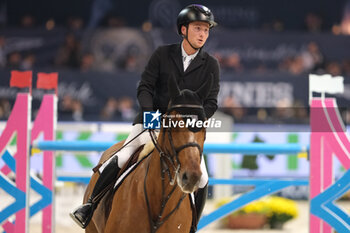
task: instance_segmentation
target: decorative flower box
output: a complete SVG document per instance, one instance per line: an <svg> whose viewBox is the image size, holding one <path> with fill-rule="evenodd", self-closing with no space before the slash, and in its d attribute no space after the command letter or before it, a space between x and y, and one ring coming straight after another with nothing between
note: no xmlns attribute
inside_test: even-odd
<svg viewBox="0 0 350 233"><path fill-rule="evenodd" d="M232 229L260 229L264 227L264 226L267 222L267 218L264 214L254 213L246 213L248 214L230 215L228 216L226 220L227 226L225 227Z"/></svg>

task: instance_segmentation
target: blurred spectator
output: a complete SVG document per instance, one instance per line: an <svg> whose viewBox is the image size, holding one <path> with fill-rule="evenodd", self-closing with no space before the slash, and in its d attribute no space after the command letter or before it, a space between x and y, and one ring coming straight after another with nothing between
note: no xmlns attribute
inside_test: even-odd
<svg viewBox="0 0 350 233"><path fill-rule="evenodd" d="M92 53L86 53L82 56L80 66L80 71L85 72L89 71L93 69L95 59Z"/></svg>
<svg viewBox="0 0 350 233"><path fill-rule="evenodd" d="M120 59L117 65L118 65L118 68L131 72L140 71L141 67L138 61L138 57L140 53L140 48L134 45L129 45L126 49L124 54L123 55Z"/></svg>
<svg viewBox="0 0 350 233"><path fill-rule="evenodd" d="M229 71L240 72L244 71L244 67L241 61L241 58L239 54L235 52L232 53L227 56L223 55L219 52L215 52L214 55L214 57L218 60L221 69Z"/></svg>
<svg viewBox="0 0 350 233"><path fill-rule="evenodd" d="M6 45L6 40L4 36L0 36L0 68L4 68L6 65L7 56Z"/></svg>
<svg viewBox="0 0 350 233"><path fill-rule="evenodd" d="M118 17L114 15L108 15L104 21L105 21L104 25L106 25L106 27L111 28L116 28L125 27L127 25L125 19L124 19L120 17Z"/></svg>
<svg viewBox="0 0 350 233"><path fill-rule="evenodd" d="M284 30L284 23L280 20L274 20L272 26L273 26L273 30L277 32L280 32Z"/></svg>
<svg viewBox="0 0 350 233"><path fill-rule="evenodd" d="M34 54L32 53L30 53L26 55L23 59L20 66L21 70L30 70L34 68L34 65L36 61L36 58Z"/></svg>
<svg viewBox="0 0 350 233"><path fill-rule="evenodd" d="M231 71L239 72L243 71L243 65L241 63L241 59L238 53L232 53L234 54L230 54L226 59L226 67Z"/></svg>
<svg viewBox="0 0 350 233"><path fill-rule="evenodd" d="M283 31L285 26L284 27L284 23L280 20L275 20L269 23L263 23L262 28L262 30L267 31L274 31L279 32Z"/></svg>
<svg viewBox="0 0 350 233"><path fill-rule="evenodd" d="M67 24L70 31L78 31L82 29L84 25L84 22L82 18L78 17L69 17L67 21Z"/></svg>
<svg viewBox="0 0 350 233"><path fill-rule="evenodd" d="M350 125L350 110L346 110L345 115L346 113L345 118L345 124Z"/></svg>
<svg viewBox="0 0 350 233"><path fill-rule="evenodd" d="M294 112L291 101L287 99L282 99L277 102L274 110L272 115L276 119L274 120L287 121L293 119Z"/></svg>
<svg viewBox="0 0 350 233"><path fill-rule="evenodd" d="M318 46L315 42L310 42L307 46L307 50L302 53L301 55L303 62L304 69L308 71L315 71L320 68L322 67L324 61L323 56Z"/></svg>
<svg viewBox="0 0 350 233"><path fill-rule="evenodd" d="M15 51L16 52L13 52L8 55L7 66L8 69L18 69L22 68L19 66L21 66L22 58L21 54L19 52Z"/></svg>
<svg viewBox="0 0 350 233"><path fill-rule="evenodd" d="M81 101L74 99L72 102L72 117L74 121L83 121L83 111L84 113L83 104L81 102Z"/></svg>
<svg viewBox="0 0 350 233"><path fill-rule="evenodd" d="M298 75L304 72L305 70L305 69L302 56L296 56L292 61L289 67L289 72L293 74Z"/></svg>
<svg viewBox="0 0 350 233"><path fill-rule="evenodd" d="M281 63L279 63L278 68L281 71L289 71L289 69L291 65L293 62L293 58L291 57L287 57L283 59Z"/></svg>
<svg viewBox="0 0 350 233"><path fill-rule="evenodd" d="M221 68L223 68L224 64L224 58L222 54L218 52L215 52L213 55L218 61L220 65Z"/></svg>
<svg viewBox="0 0 350 233"><path fill-rule="evenodd" d="M59 111L59 116L60 116L62 120L67 120L82 121L83 119L83 107L82 103L78 100L74 99L69 95L66 95L62 97L62 100L60 104L58 109Z"/></svg>
<svg viewBox="0 0 350 233"><path fill-rule="evenodd" d="M9 116L11 111L11 107L9 101L7 99L1 98L0 101L0 120L7 120Z"/></svg>
<svg viewBox="0 0 350 233"><path fill-rule="evenodd" d="M242 121L246 114L245 110L232 96L228 96L223 100L222 107L221 111L233 117L234 121L238 121L236 122Z"/></svg>
<svg viewBox="0 0 350 233"><path fill-rule="evenodd" d="M109 18L107 24L108 22L108 27L112 27L114 28L118 27L122 27L126 26L125 20L121 18L115 17L114 18L113 16Z"/></svg>
<svg viewBox="0 0 350 233"><path fill-rule="evenodd" d="M257 110L256 117L259 122L266 122L268 118L268 113L266 109L264 108L260 108Z"/></svg>
<svg viewBox="0 0 350 233"><path fill-rule="evenodd" d="M342 67L344 75L349 76L350 76L350 60L344 60L342 63Z"/></svg>
<svg viewBox="0 0 350 233"><path fill-rule="evenodd" d="M301 54L294 57L288 57L284 59L283 60L278 66L279 71L286 71L291 73L297 75L307 72L314 72L318 71L323 68L324 64L324 58L318 46L315 42L311 41L313 42L308 43L306 50L301 53Z"/></svg>
<svg viewBox="0 0 350 233"><path fill-rule="evenodd" d="M118 109L118 102L114 97L110 97L107 101L100 114L100 117L101 119L106 121L120 118L120 113Z"/></svg>
<svg viewBox="0 0 350 233"><path fill-rule="evenodd" d="M54 19L48 19L45 24L46 29L49 31L54 29L56 25L56 23Z"/></svg>
<svg viewBox="0 0 350 233"><path fill-rule="evenodd" d="M268 72L268 69L266 65L262 62L260 63L259 63L255 69L255 73L256 72L260 74L262 74Z"/></svg>
<svg viewBox="0 0 350 233"><path fill-rule="evenodd" d="M59 115L62 116L64 117L62 118L67 118L67 116L71 116L72 112L73 99L72 98L70 95L64 95L61 99L58 109L59 111Z"/></svg>
<svg viewBox="0 0 350 233"><path fill-rule="evenodd" d="M294 117L297 123L307 123L309 122L309 118L307 110L307 107L299 100L295 100L293 104Z"/></svg>
<svg viewBox="0 0 350 233"><path fill-rule="evenodd" d="M35 19L32 15L28 14L24 15L21 19L21 27L26 28L33 28L35 25Z"/></svg>
<svg viewBox="0 0 350 233"><path fill-rule="evenodd" d="M342 20L340 25L340 29L341 33L342 33L346 35L350 35L350 1L347 1L347 2L344 8L344 12Z"/></svg>
<svg viewBox="0 0 350 233"><path fill-rule="evenodd" d="M342 74L342 72L340 64L336 62L330 62L326 64L326 68L325 69L326 73L331 74L333 76L338 76Z"/></svg>
<svg viewBox="0 0 350 233"><path fill-rule="evenodd" d="M74 34L70 33L66 35L64 45L59 48L56 58L55 63L57 66L71 68L78 68L80 63L79 56L80 56L81 48L80 41L78 41L78 40Z"/></svg>
<svg viewBox="0 0 350 233"><path fill-rule="evenodd" d="M137 65L137 60L136 56L132 55L131 55L127 56L127 57L125 61L124 69L127 71L131 72L135 72L135 71L139 70L138 63Z"/></svg>
<svg viewBox="0 0 350 233"><path fill-rule="evenodd" d="M314 13L308 13L305 18L305 26L307 31L310 32L320 32L322 29L322 25L323 21L321 17L318 15Z"/></svg>
<svg viewBox="0 0 350 233"><path fill-rule="evenodd" d="M123 97L119 100L119 107L118 109L121 115L122 120L126 121L130 121L134 119L136 113L134 109L134 101L129 97L125 97L127 96Z"/></svg>

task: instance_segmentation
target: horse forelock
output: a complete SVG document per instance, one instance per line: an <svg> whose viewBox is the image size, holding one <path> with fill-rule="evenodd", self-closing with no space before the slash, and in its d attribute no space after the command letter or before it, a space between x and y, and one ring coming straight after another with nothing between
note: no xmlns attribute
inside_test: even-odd
<svg viewBox="0 0 350 233"><path fill-rule="evenodd" d="M203 102L197 92L192 91L188 89L184 89L179 92L179 95L171 99L168 108L168 110L167 114L168 114L173 111L183 116L183 120L185 120L185 121L189 118L195 118L196 120L205 121L206 119L205 113L203 107ZM188 127L188 131L189 130L193 132L197 132L201 130L201 128L193 127ZM197 106L199 107L194 107Z"/></svg>

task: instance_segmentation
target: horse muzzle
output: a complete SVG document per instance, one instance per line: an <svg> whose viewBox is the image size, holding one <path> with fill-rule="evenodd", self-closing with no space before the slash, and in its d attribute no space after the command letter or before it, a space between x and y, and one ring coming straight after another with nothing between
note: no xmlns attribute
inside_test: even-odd
<svg viewBox="0 0 350 233"><path fill-rule="evenodd" d="M180 172L180 173L177 178L177 181L179 186L184 193L191 193L197 190L200 180L202 174L201 171L197 172L193 172L185 171L184 172Z"/></svg>

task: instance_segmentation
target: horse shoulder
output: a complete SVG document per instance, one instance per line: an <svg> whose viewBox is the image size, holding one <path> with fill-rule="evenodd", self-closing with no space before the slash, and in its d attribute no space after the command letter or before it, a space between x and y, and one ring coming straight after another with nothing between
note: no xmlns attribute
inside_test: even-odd
<svg viewBox="0 0 350 233"><path fill-rule="evenodd" d="M192 223L192 214L191 201L189 195L187 195L187 196L183 201L180 206L178 210L173 213L175 214L171 217L171 221L165 221L164 226L159 229L159 233L177 232L178 233L186 233L190 232L190 230Z"/></svg>
<svg viewBox="0 0 350 233"><path fill-rule="evenodd" d="M107 220L106 224L106 228L105 232L114 232L117 228L121 232L127 232L125 233L136 232L141 232L144 230L148 230L149 226L147 210L143 189L145 168L145 163L147 159L145 159L132 173L127 176L121 185L115 193L113 198L111 211ZM135 224L135 219L137 219L137 224Z"/></svg>

